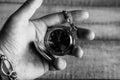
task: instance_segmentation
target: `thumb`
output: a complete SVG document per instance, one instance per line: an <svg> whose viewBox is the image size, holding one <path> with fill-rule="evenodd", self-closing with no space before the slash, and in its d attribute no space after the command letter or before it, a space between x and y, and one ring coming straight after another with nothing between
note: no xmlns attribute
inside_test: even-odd
<svg viewBox="0 0 120 80"><path fill-rule="evenodd" d="M21 19L21 18L24 19L29 20L33 15L36 11L41 5L43 1L44 0L28 0L14 13L13 16L14 16Z"/></svg>

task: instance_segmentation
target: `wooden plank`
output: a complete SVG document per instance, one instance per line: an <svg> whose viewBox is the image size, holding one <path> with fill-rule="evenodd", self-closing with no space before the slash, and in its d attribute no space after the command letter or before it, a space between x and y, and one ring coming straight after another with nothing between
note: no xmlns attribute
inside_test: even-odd
<svg viewBox="0 0 120 80"><path fill-rule="evenodd" d="M78 44L82 46L83 49L85 54L84 54L83 58L79 59L78 59L74 57L69 56L65 56L64 59L67 60L68 65L66 69L62 71L57 71L49 72L44 75L40 78L40 80L49 79L120 79L120 69L119 71L120 67L120 41L95 41L87 42L89 41L86 41L82 42L78 42Z"/></svg>
<svg viewBox="0 0 120 80"><path fill-rule="evenodd" d="M101 7L116 7L120 6L120 0L44 0L43 4L46 5L51 5L51 6L55 5L53 6L57 5L61 6L59 5L66 6L84 6L95 7L95 6L99 7L103 6ZM27 0L0 0L1 3L6 3L4 2L9 3L20 3L20 4L26 1Z"/></svg>

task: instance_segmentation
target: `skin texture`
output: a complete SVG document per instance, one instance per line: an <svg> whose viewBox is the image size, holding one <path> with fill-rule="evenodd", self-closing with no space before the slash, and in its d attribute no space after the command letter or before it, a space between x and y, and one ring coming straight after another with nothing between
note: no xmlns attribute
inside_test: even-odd
<svg viewBox="0 0 120 80"><path fill-rule="evenodd" d="M41 76L45 73L50 70L61 70L65 69L66 65L66 61L61 58L57 58L55 62L55 65L56 69L53 69L51 65L44 59L36 49L33 43L33 42L37 40L40 42L41 42L41 49L43 45L44 46L42 43L43 43L46 32L48 25L50 28L50 26L62 23L66 22L65 21L65 20L62 13L56 13L45 16L42 17L34 20L30 20L30 19L35 12L41 5L43 1L41 0L27 0L15 13L11 15L4 25L0 33L0 47L1 53L5 54L10 61L12 62L14 69L17 73L18 78L21 80L31 80L37 78ZM73 21L79 21L87 19L89 16L87 12L80 10L76 11L72 11L68 13L72 16ZM94 34L94 33L89 30L80 28L78 31L77 35L79 39L84 38L89 40L93 40L95 35ZM74 54L71 55L79 58L82 57L83 53L82 48L81 50L80 46L75 46L75 48L73 50ZM80 35L81 33L78 32L84 32L84 36ZM36 38L36 33L39 36L37 37Z"/></svg>

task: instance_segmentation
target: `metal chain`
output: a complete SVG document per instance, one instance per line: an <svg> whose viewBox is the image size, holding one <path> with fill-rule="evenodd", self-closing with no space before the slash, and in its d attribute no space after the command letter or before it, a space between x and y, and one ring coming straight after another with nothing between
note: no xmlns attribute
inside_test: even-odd
<svg viewBox="0 0 120 80"><path fill-rule="evenodd" d="M7 58L5 55L0 54L0 62L1 60L0 64L0 68L2 72L1 76L2 75L8 77L9 80L17 80L17 73L15 72L11 63ZM10 69L11 67L11 70L7 68L5 61L7 61L7 64L8 62Z"/></svg>
<svg viewBox="0 0 120 80"><path fill-rule="evenodd" d="M71 26L73 30L76 30L77 28L74 24L72 20L72 18L68 12L69 11L63 11L63 15L67 23Z"/></svg>
<svg viewBox="0 0 120 80"><path fill-rule="evenodd" d="M71 13L70 13L67 11L63 11L63 15L66 21L70 26L70 31L72 35L74 38L74 39L78 39L77 34L77 29L78 31L77 25L76 27L73 21L73 19Z"/></svg>

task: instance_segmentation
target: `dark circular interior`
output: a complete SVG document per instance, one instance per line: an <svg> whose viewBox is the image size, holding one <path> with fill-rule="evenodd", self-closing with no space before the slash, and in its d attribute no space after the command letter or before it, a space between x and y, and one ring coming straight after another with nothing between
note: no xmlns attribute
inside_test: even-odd
<svg viewBox="0 0 120 80"><path fill-rule="evenodd" d="M49 47L56 52L63 52L67 50L70 44L70 39L69 35L65 30L61 29L57 29L57 30L52 31L49 36L48 41Z"/></svg>

